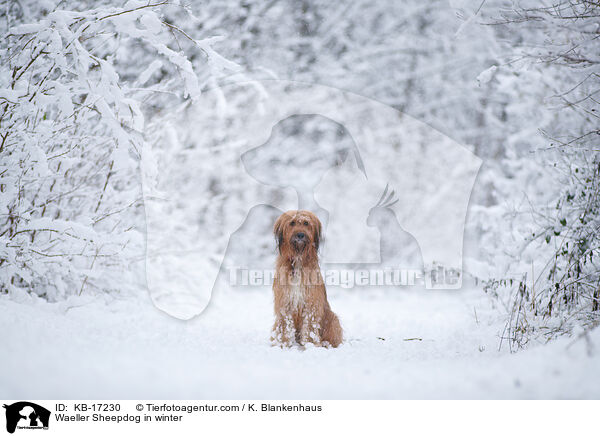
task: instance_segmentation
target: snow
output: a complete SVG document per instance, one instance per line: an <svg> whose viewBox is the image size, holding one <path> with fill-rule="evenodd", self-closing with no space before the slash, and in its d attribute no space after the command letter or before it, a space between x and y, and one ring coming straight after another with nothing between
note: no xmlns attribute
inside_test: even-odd
<svg viewBox="0 0 600 436"><path fill-rule="evenodd" d="M567 338L512 354L504 347L498 352L499 335L503 328L503 320L486 295L477 289L454 291L417 291L329 288L329 299L345 330L345 342L338 348L281 349L270 345L269 338L273 318L271 290L224 291L214 297L204 313L186 322L171 317L156 309L147 295L116 299L83 296L52 304L33 297L18 303L5 296L0 297L0 346L4 356L0 373L0 396L6 398L156 398L163 397L189 399L252 398L355 399L384 398L594 398L600 394L599 357L592 348L600 344L600 331L591 331L589 342Z"/></svg>
<svg viewBox="0 0 600 436"><path fill-rule="evenodd" d="M480 85L489 83L492 79L497 69L497 65L494 65L489 68L483 71L478 75L476 79L478 83L479 87Z"/></svg>
<svg viewBox="0 0 600 436"><path fill-rule="evenodd" d="M476 2L454 0L433 9L420 2L357 2L341 7L334 2L268 2L193 2L184 7L130 0L120 8L89 1L69 2L23 0L23 7L7 8L0 53L0 95L6 128L0 149L0 305L1 394L7 397L342 398L598 398L598 330L583 335L582 327L597 324L598 312L590 308L597 281L598 216L589 217L588 191L597 193L598 156L592 155L597 68L593 16L558 17L548 8L538 20L499 26L482 25L520 14L500 1ZM346 341L339 349L278 349L268 344L273 316L270 289L223 288L210 296L213 283L227 267L265 270L273 266L272 222L284 209L311 209L324 215L321 259L328 263L397 265L413 258L398 235L413 234L427 267L464 268L465 289L430 291L329 287L330 303L345 327ZM548 271L580 265L561 246L581 247L590 240L585 287L575 308L553 306L552 318L536 310L555 302ZM559 324L562 332L580 332L545 345L535 344L515 354L499 346L502 333L535 341ZM374 203L388 184L398 197L384 219L376 219ZM511 305L524 313L504 332ZM513 299L521 285L528 303ZM575 146L552 148L553 139ZM481 285L468 284L474 275Z"/></svg>

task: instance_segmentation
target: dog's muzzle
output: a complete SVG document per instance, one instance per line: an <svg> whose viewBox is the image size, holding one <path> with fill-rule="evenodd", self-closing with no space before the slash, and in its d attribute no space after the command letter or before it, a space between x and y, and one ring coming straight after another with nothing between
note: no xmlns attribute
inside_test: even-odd
<svg viewBox="0 0 600 436"><path fill-rule="evenodd" d="M292 244L298 251L302 251L306 245L308 241L308 239L306 234L302 232L297 232L299 233L294 234L291 239Z"/></svg>

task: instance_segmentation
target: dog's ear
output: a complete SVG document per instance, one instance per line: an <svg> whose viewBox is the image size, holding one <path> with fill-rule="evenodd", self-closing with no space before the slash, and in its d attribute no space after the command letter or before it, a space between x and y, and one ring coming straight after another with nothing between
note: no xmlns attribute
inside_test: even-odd
<svg viewBox="0 0 600 436"><path fill-rule="evenodd" d="M318 250L322 237L322 226L320 221L315 215L315 226L314 235L313 242L314 240L315 249Z"/></svg>
<svg viewBox="0 0 600 436"><path fill-rule="evenodd" d="M283 243L283 230L285 214L282 214L276 221L274 225L274 229L273 230L276 242L277 249L280 254L281 252L281 247Z"/></svg>

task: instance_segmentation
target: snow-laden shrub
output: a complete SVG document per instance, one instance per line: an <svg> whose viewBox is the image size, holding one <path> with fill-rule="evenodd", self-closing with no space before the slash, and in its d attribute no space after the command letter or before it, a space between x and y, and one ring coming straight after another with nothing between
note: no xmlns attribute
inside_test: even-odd
<svg viewBox="0 0 600 436"><path fill-rule="evenodd" d="M204 84L232 65L216 54L211 47L212 39L194 40L182 26L195 24L195 17L181 6L130 0L122 8L93 3L77 2L69 5L73 10L59 10L50 2L8 2L0 46L0 292L18 293L31 292L52 299L96 289L105 290L126 287L124 272L130 268L131 256L143 250L143 239L139 230L141 194L138 166L141 151L153 141L145 133L151 123L159 123L170 107L198 96ZM178 17L176 26L168 17Z"/></svg>
<svg viewBox="0 0 600 436"><path fill-rule="evenodd" d="M505 337L513 345L521 346L533 339L547 339L582 328L592 328L600 323L600 270L598 263L600 239L600 159L597 92L600 85L600 63L597 46L600 5L586 0L566 1L559 0L547 7L540 7L534 2L530 8L524 4L506 15L504 23L519 33L523 39L515 48L512 62L500 70L500 79L513 85L504 87L504 93L513 89L513 100L518 112L525 113L520 92L527 93L534 89L544 94L539 107L544 107L546 116L531 125L543 134L521 137L521 141L539 144L530 154L519 157L519 150L507 139L509 161L503 165L512 169L513 182L509 179L498 185L501 197L509 198L514 205L512 212L493 216L505 243L503 252L510 255L506 278L489 281L487 288L508 302L509 316ZM502 253L496 252L497 259L505 257Z"/></svg>

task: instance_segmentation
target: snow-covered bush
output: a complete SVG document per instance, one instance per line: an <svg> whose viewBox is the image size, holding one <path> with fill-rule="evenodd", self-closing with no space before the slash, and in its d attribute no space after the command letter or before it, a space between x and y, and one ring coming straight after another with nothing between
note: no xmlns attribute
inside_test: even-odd
<svg viewBox="0 0 600 436"><path fill-rule="evenodd" d="M500 197L511 198L512 204L522 203L512 208L513 213L493 217L499 231L490 231L488 238L505 241L510 260L505 279L489 281L488 286L508 301L510 317L508 321L506 335L511 343L521 346L533 338L548 339L560 334L569 333L575 328L591 328L599 323L600 272L598 261L600 242L600 164L597 91L600 85L600 60L597 49L600 8L598 3L585 0L569 1L558 0L547 7L522 4L516 9L505 14L502 24L518 33L522 41L516 42L511 61L498 71L500 82L505 81L504 92L513 90L512 105L518 114L527 114L522 101L536 101L522 97L535 88L543 96L540 106L544 115L528 121L542 134L521 135L517 142L507 141L507 158L503 164L505 168L511 168L513 182L509 179L500 184ZM523 155L519 147L530 152Z"/></svg>
<svg viewBox="0 0 600 436"><path fill-rule="evenodd" d="M34 292L51 300L93 289L107 290L124 287L131 260L143 247L139 211L141 192L138 165L140 155L152 142L147 133L152 123L158 123L172 107L198 96L205 85L231 66L212 49L212 38L195 40L184 29L197 19L183 6L130 0L121 7L113 7L103 2L72 2L67 10L60 10L52 1L8 2L2 22L0 53L0 291L13 293Z"/></svg>

